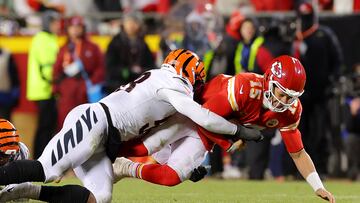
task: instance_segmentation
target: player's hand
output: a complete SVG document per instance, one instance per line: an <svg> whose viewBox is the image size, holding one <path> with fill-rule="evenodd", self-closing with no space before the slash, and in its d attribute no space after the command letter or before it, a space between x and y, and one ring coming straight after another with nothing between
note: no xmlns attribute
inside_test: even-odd
<svg viewBox="0 0 360 203"><path fill-rule="evenodd" d="M259 130L251 128L247 128L247 127L241 125L237 125L237 130L235 136L236 138L241 139L245 141L253 141L258 142L262 141L264 137L263 136Z"/></svg>
<svg viewBox="0 0 360 203"><path fill-rule="evenodd" d="M204 178L207 173L207 171L206 167L202 166L198 166L200 167L194 169L189 179L190 180L194 182L197 182Z"/></svg>
<svg viewBox="0 0 360 203"><path fill-rule="evenodd" d="M317 196L321 197L321 198L330 202L331 203L335 203L336 201L335 202L335 197L328 191L325 189L321 188L319 189L315 192Z"/></svg>
<svg viewBox="0 0 360 203"><path fill-rule="evenodd" d="M246 142L241 139L238 140L231 145L226 151L229 153L234 153L235 151L239 151L245 148L246 144Z"/></svg>

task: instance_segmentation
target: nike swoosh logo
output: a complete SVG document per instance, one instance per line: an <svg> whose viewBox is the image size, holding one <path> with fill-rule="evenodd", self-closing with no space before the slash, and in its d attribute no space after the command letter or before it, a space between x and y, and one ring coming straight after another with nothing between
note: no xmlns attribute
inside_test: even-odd
<svg viewBox="0 0 360 203"><path fill-rule="evenodd" d="M243 84L240 89L240 94L243 94Z"/></svg>
<svg viewBox="0 0 360 203"><path fill-rule="evenodd" d="M14 187L10 187L12 188L7 189L7 193L8 191L9 193L13 191Z"/></svg>

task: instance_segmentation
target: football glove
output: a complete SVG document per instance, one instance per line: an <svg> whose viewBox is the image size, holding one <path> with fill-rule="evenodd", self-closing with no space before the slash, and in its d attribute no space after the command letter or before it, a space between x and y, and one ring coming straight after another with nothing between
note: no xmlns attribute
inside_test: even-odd
<svg viewBox="0 0 360 203"><path fill-rule="evenodd" d="M237 125L237 130L235 135L235 139L237 140L241 139L245 141L253 141L258 142L262 141L264 137L263 136L259 130L251 128L246 127L241 125Z"/></svg>
<svg viewBox="0 0 360 203"><path fill-rule="evenodd" d="M194 182L197 182L204 178L207 173L206 167L202 166L198 166L200 167L196 168L193 170L191 175L189 179L190 180Z"/></svg>

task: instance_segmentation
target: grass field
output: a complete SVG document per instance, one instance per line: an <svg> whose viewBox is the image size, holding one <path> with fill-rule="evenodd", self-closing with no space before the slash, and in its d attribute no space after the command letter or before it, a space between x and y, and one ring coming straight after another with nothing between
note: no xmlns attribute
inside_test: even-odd
<svg viewBox="0 0 360 203"><path fill-rule="evenodd" d="M113 202L131 203L140 202L147 203L152 202L157 203L180 202L187 202L196 203L200 202L209 203L230 203L234 202L255 203L319 203L326 202L315 196L311 188L306 182L298 181L281 183L269 181L222 180L206 179L196 183L188 181L174 187L167 187L150 184L140 180L130 179L125 179L114 185L113 198ZM360 203L360 182L354 183L343 181L327 181L325 185L335 196L338 203ZM64 179L61 184L72 183L80 183L74 179Z"/></svg>

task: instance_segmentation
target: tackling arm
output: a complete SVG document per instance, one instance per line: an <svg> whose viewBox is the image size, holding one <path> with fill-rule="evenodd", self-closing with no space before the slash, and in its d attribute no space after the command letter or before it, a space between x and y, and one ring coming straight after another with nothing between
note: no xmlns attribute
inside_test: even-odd
<svg viewBox="0 0 360 203"><path fill-rule="evenodd" d="M189 97L182 93L174 90L166 89L162 89L158 91L159 96L164 100L169 102L178 112L186 116L192 120L199 125L212 132L222 134L234 135L237 130L237 126L218 115L210 111L194 101Z"/></svg>

